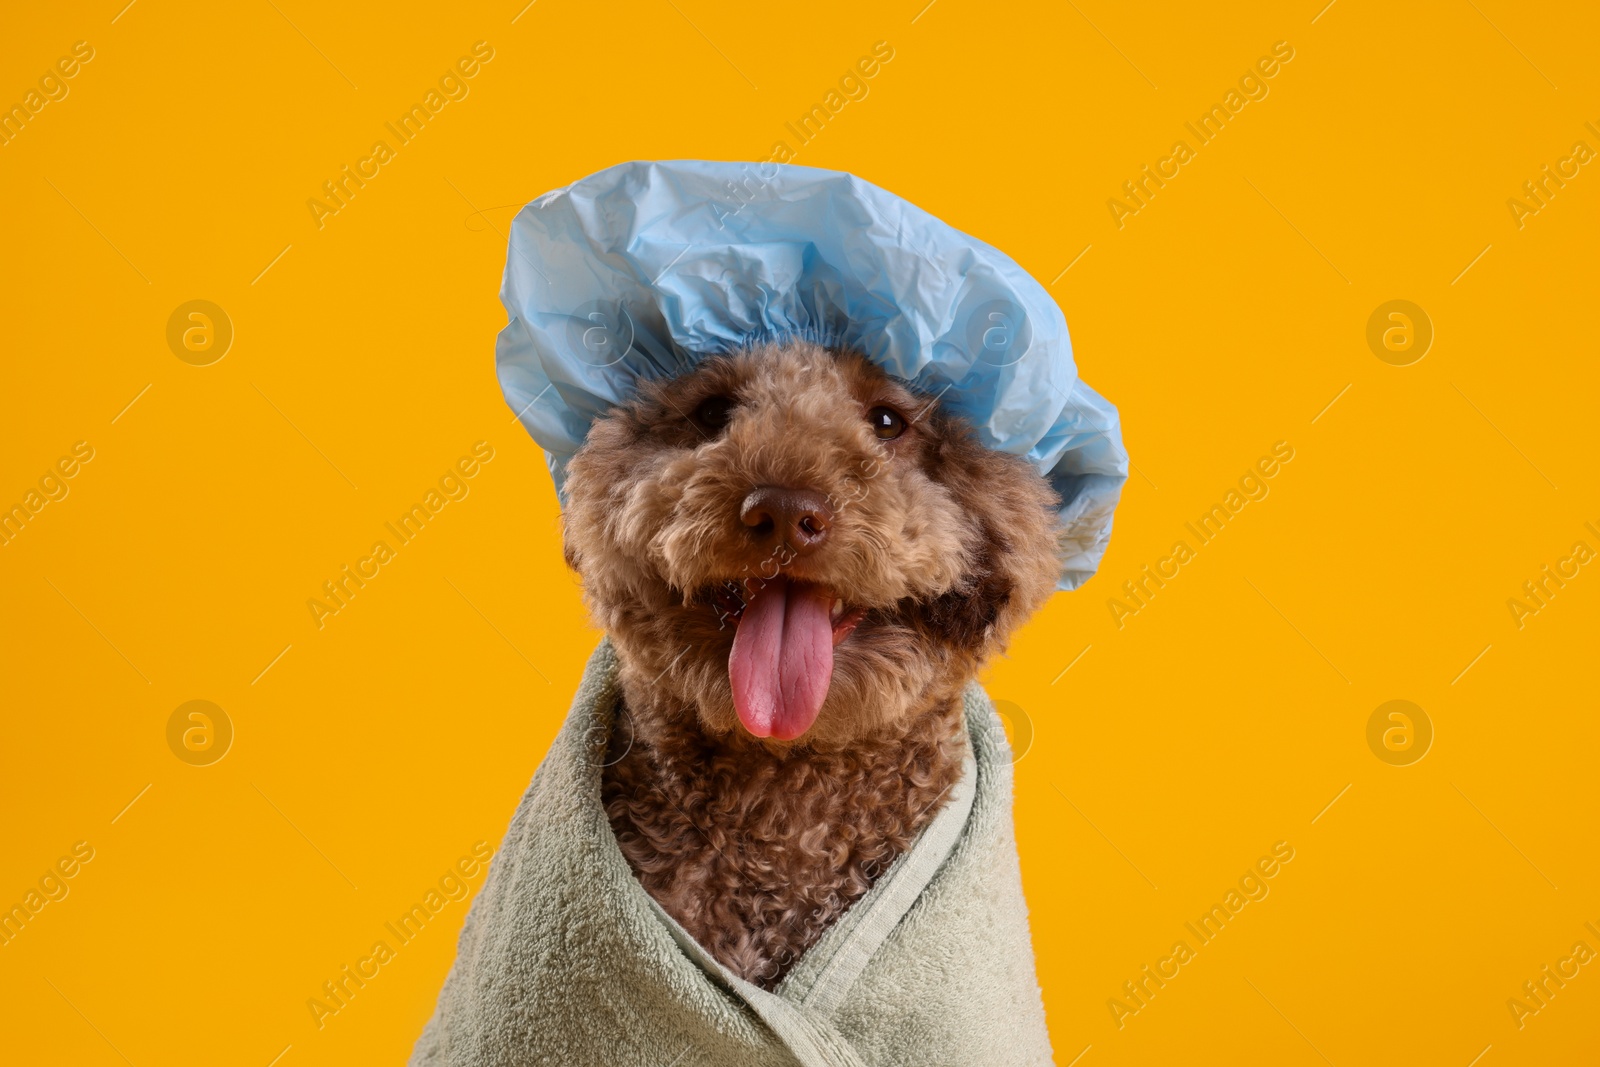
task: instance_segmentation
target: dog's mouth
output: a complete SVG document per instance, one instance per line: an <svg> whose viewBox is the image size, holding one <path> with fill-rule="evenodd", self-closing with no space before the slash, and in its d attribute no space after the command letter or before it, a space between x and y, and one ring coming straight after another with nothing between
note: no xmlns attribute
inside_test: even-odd
<svg viewBox="0 0 1600 1067"><path fill-rule="evenodd" d="M729 676L736 711L742 724L753 736L789 740L800 737L813 725L829 690L835 648L859 625L867 609L853 607L824 585L778 577L746 589L743 598L733 589L721 587L712 594L720 612L737 626L729 659Z"/></svg>

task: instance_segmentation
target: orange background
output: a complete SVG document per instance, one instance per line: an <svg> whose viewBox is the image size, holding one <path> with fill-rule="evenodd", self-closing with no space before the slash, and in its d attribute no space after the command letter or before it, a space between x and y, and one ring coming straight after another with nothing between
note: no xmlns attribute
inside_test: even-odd
<svg viewBox="0 0 1600 1067"><path fill-rule="evenodd" d="M1008 7L954 0L780 6L665 0L597 7L556 0L340 10L293 0L217 5L110 2L12 11L0 44L0 103L19 101L81 39L95 54L0 152L4 204L0 504L18 503L79 440L95 453L0 553L3 592L0 905L17 903L80 840L95 853L0 954L7 1051L18 1062L312 1065L403 1061L433 1006L467 904L454 901L320 1030L306 1006L480 840L495 843L560 720L595 639L558 551L558 513L541 456L505 408L492 369L506 231L516 205L632 157L767 158L782 138L800 163L854 171L1006 251L1050 288L1071 323L1083 377L1121 407L1134 473L1099 577L1041 612L986 681L1034 734L1018 769L1016 813L1044 995L1059 1063L1570 1064L1600 1055L1600 974L1589 964L1520 1028L1505 1003L1600 926L1594 655L1600 580L1591 561L1520 627L1507 602L1600 527L1593 429L1599 176L1590 162L1522 226L1506 203L1583 141L1600 150L1595 11L1583 4L1240 4L1182 13L1093 1ZM305 605L480 440L495 455L422 533L319 631ZM1107 1005L1280 840L1295 850L1269 887L1120 1029ZM1295 459L1121 629L1107 605L1280 440ZM306 205L479 40L494 58L321 229ZM168 317L195 298L221 306L236 335L221 361L194 367L168 348ZM1368 316L1394 298L1415 302L1436 333L1421 361L1394 367L1367 346ZM1420 706L1435 734L1423 760L1393 767L1367 746L1368 718L1395 698ZM219 705L235 733L220 762L187 766L168 745L168 718L191 699ZM1208 146L1185 130L1281 40L1295 53ZM786 130L881 40L895 55L808 145ZM1106 202L1182 137L1196 155L1119 229Z"/></svg>

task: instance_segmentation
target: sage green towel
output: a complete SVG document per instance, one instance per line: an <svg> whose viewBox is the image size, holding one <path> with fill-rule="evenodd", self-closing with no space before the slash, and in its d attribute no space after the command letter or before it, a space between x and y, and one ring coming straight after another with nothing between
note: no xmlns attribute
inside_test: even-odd
<svg viewBox="0 0 1600 1067"><path fill-rule="evenodd" d="M1053 1062L1033 960L1010 811L1012 780L1009 750L993 707L976 683L967 689L964 709L974 753L943 810L879 881L809 949L773 993L744 982L717 964L642 890L619 850L599 798L605 742L620 697L615 652L604 640L591 659L566 721L523 797L461 933L457 959L411 1059L414 1067L524 1067L876 1067L880 1065L1039 1065Z"/></svg>

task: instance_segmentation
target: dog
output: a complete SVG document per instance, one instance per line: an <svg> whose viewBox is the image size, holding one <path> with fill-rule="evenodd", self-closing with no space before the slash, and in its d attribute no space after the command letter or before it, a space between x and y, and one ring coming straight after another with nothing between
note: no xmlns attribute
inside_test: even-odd
<svg viewBox="0 0 1600 1067"><path fill-rule="evenodd" d="M562 545L593 616L617 649L624 707L608 741L601 797L618 845L643 888L717 960L746 980L771 990L820 935L874 884L940 810L961 773L967 746L960 693L1054 590L1061 571L1059 499L1024 458L986 448L962 418L854 352L791 340L704 359L680 377L650 383L596 421L569 467Z"/></svg>

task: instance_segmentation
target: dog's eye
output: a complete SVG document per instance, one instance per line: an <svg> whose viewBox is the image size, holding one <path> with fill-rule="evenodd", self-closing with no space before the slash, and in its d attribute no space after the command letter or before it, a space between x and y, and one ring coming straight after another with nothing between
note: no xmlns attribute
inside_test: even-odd
<svg viewBox="0 0 1600 1067"><path fill-rule="evenodd" d="M906 428L906 422L899 413L888 407L880 406L871 409L868 413L868 421L879 440L892 440L902 435Z"/></svg>
<svg viewBox="0 0 1600 1067"><path fill-rule="evenodd" d="M695 410L693 416L694 420L707 430L714 432L722 430L727 424L735 405L734 401L726 397L712 396L702 401Z"/></svg>

